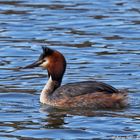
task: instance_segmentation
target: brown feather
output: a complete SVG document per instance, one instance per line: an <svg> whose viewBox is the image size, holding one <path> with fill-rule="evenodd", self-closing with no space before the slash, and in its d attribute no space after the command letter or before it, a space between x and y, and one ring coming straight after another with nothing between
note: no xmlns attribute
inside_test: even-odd
<svg viewBox="0 0 140 140"><path fill-rule="evenodd" d="M125 93L113 94L106 94L103 92L96 92L96 95L95 93L93 94L84 94L86 95L71 97L73 98L66 97L62 99L56 100L51 100L50 105L55 106L62 108L84 108L101 109L110 108L110 109L114 108L112 109L118 108L116 109L122 108L127 106L127 97Z"/></svg>
<svg viewBox="0 0 140 140"><path fill-rule="evenodd" d="M56 51L55 51L52 53L53 54L47 57L48 61L48 63L47 67L49 75L51 75L52 79L52 80L57 81L59 81L61 83L62 78L65 71L66 65L66 61L63 55Z"/></svg>

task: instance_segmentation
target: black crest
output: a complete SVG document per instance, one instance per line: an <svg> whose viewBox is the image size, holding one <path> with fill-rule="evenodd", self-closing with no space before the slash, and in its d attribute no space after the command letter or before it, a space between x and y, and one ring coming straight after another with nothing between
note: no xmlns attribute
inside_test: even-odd
<svg viewBox="0 0 140 140"><path fill-rule="evenodd" d="M44 46L42 46L43 53L41 54L39 58L40 60L47 56L51 55L54 51L54 50L48 47Z"/></svg>

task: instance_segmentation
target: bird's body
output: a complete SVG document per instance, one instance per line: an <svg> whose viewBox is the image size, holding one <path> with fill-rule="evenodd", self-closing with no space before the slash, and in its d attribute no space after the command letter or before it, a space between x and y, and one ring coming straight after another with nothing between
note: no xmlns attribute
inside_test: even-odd
<svg viewBox="0 0 140 140"><path fill-rule="evenodd" d="M49 48L43 48L43 53L40 57L39 60L25 68L29 68L40 65L48 70L49 79L47 83L43 89L40 96L40 102L53 106L61 108L91 108L96 109L103 108L101 109L108 108L121 108L127 106L127 94L118 90L115 88L107 84L101 82L93 81L87 81L72 83L60 86L66 66L66 61L64 57L60 52L53 50Z"/></svg>

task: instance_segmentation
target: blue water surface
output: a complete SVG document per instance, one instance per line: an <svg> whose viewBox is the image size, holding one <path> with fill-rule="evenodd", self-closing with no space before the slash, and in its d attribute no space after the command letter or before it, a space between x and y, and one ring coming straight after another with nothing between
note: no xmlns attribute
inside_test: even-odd
<svg viewBox="0 0 140 140"><path fill-rule="evenodd" d="M140 52L140 0L94 0L27 0L1 0L0 3L0 140L37 139L108 139L116 140L123 139L140 139ZM41 53L41 46L45 46L61 51L67 59L67 70L63 79L63 84L86 80L96 80L105 82L119 89L123 89L128 90L130 107L124 109L116 110L61 110L50 108L46 105L40 105L39 100L40 92L47 80L47 71L40 68L30 69L17 69L17 67L22 67L35 61Z"/></svg>

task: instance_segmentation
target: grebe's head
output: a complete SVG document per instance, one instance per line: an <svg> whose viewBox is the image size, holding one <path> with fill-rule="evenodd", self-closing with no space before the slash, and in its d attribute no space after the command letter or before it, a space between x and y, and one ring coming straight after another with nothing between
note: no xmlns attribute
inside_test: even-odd
<svg viewBox="0 0 140 140"><path fill-rule="evenodd" d="M44 52L40 55L39 59L32 64L25 67L23 68L31 68L39 66L44 67L42 68L47 69L49 78L51 75L52 80L59 81L61 83L62 78L66 68L66 61L63 55L59 52L50 48L46 47L42 47L43 51Z"/></svg>

